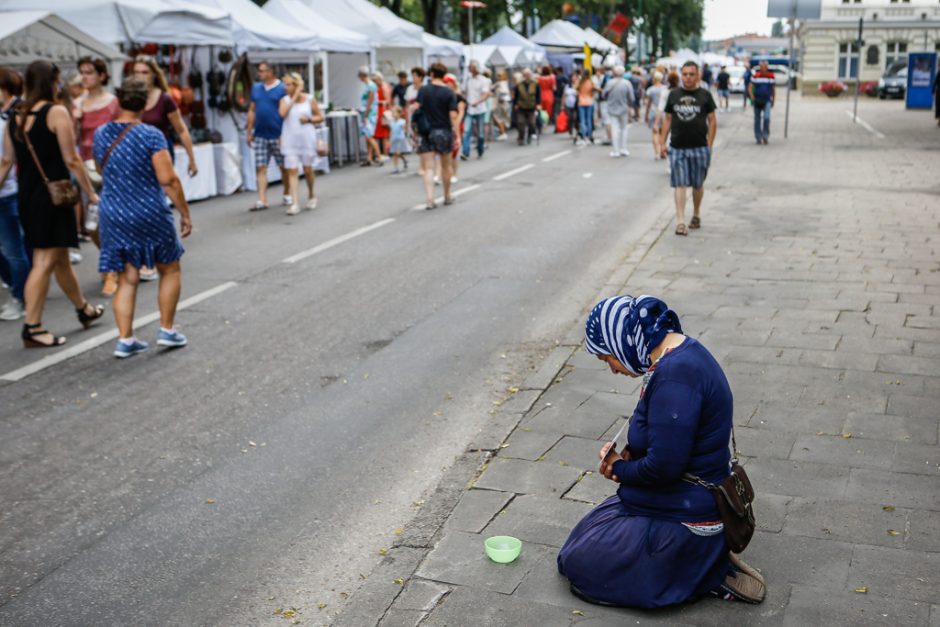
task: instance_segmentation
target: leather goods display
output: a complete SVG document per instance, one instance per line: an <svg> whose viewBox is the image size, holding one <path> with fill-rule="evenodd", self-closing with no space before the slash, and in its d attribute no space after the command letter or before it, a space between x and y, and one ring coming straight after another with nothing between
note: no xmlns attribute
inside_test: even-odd
<svg viewBox="0 0 940 627"><path fill-rule="evenodd" d="M243 112L247 112L249 108L250 102L252 83L251 67L247 54L242 54L233 65L229 73L226 91L228 102L235 111Z"/></svg>

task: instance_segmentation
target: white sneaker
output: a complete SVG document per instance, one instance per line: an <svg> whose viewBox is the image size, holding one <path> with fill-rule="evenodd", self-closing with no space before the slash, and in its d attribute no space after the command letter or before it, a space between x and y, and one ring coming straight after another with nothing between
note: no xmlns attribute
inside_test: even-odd
<svg viewBox="0 0 940 627"><path fill-rule="evenodd" d="M294 204L292 204L286 211L287 215L291 215L291 216L299 214L300 212L298 205Z"/></svg>
<svg viewBox="0 0 940 627"><path fill-rule="evenodd" d="M439 176L434 176L433 181L435 185L437 185L441 184L441 180Z"/></svg>
<svg viewBox="0 0 940 627"><path fill-rule="evenodd" d="M454 176L452 176L450 180L451 185L456 185L458 182L458 178Z"/></svg>
<svg viewBox="0 0 940 627"><path fill-rule="evenodd" d="M283 195L282 198L282 205L287 206L291 205L292 203L292 197L288 195Z"/></svg>
<svg viewBox="0 0 940 627"><path fill-rule="evenodd" d="M15 321L22 317L24 310L22 301L12 297L0 310L0 320L9 321Z"/></svg>
<svg viewBox="0 0 940 627"><path fill-rule="evenodd" d="M610 152L610 157L617 158L621 157L621 153L615 150Z"/></svg>
<svg viewBox="0 0 940 627"><path fill-rule="evenodd" d="M317 206L317 199L318 198L314 197L309 200L305 206L305 209L310 210L314 210Z"/></svg>
<svg viewBox="0 0 940 627"><path fill-rule="evenodd" d="M82 260L82 256L80 252L76 250L69 250L69 259L71 264L74 265L80 264Z"/></svg>
<svg viewBox="0 0 940 627"><path fill-rule="evenodd" d="M498 135L496 139L498 141L505 141L508 139L508 135L504 133L499 135Z"/></svg>
<svg viewBox="0 0 940 627"><path fill-rule="evenodd" d="M623 150L620 152L620 156L628 157L630 154L628 150Z"/></svg>
<svg viewBox="0 0 940 627"><path fill-rule="evenodd" d="M139 271L139 280L142 282L149 282L158 279L158 273L156 269L150 268L141 268Z"/></svg>

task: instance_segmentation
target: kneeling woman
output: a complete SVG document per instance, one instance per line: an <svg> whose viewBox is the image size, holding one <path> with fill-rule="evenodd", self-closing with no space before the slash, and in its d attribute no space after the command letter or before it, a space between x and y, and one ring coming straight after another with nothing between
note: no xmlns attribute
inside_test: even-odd
<svg viewBox="0 0 940 627"><path fill-rule="evenodd" d="M120 336L113 355L123 359L147 350L149 345L133 336L133 322L140 267L156 267L159 274L158 297L161 325L157 340L158 345L172 348L186 346L187 340L173 325L181 287L180 259L184 250L176 233L174 219L166 201L166 195L181 214L180 235L187 238L192 228L188 205L170 157L168 143L162 132L154 127L140 122L150 89L142 80L127 77L118 91L120 116L96 130L93 150L103 181L100 203L100 229L101 245L99 271L119 273L119 286L112 303Z"/></svg>
<svg viewBox="0 0 940 627"><path fill-rule="evenodd" d="M586 601L602 604L646 608L668 606L711 595L757 603L763 600L765 589L762 575L728 551L715 501L707 488L682 480L685 472L717 484L730 473L729 437L732 425L732 392L719 364L701 343L683 335L677 315L659 298L621 296L601 301L592 311L586 323L586 349L610 366L611 373L645 378L628 431L628 444L619 455L613 442L604 445L600 452L602 473L620 485L616 494L594 509L574 528L558 556L559 572L568 578L572 592Z"/></svg>

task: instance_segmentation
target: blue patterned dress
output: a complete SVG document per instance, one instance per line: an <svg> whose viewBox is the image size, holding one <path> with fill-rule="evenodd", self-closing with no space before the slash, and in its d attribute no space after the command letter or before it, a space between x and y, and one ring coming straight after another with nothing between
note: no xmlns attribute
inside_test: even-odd
<svg viewBox="0 0 940 627"><path fill-rule="evenodd" d="M103 187L100 197L100 249L99 272L123 272L126 264L139 268L171 263L180 259L184 251L176 232L175 222L162 187L158 181L152 163L152 156L161 150L168 150L166 139L158 129L146 124L136 124L112 151L103 171ZM95 160L100 164L112 143L124 129L127 123L110 122L97 130L94 137L93 152Z"/></svg>

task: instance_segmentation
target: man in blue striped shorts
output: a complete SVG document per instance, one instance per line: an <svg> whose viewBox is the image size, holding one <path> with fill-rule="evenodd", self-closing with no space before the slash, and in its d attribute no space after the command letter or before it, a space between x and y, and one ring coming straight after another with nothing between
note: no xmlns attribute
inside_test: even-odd
<svg viewBox="0 0 940 627"><path fill-rule="evenodd" d="M716 105L710 91L699 86L700 74L698 64L689 60L681 68L681 86L671 91L664 110L665 116L661 131L662 157L669 157L671 176L671 185L674 189L677 219L676 234L685 236L688 232L685 221L686 188L692 187L693 205L693 215L688 228L701 228L700 210L704 192L704 183L710 163L711 151L717 129ZM668 150L666 140L672 132Z"/></svg>

